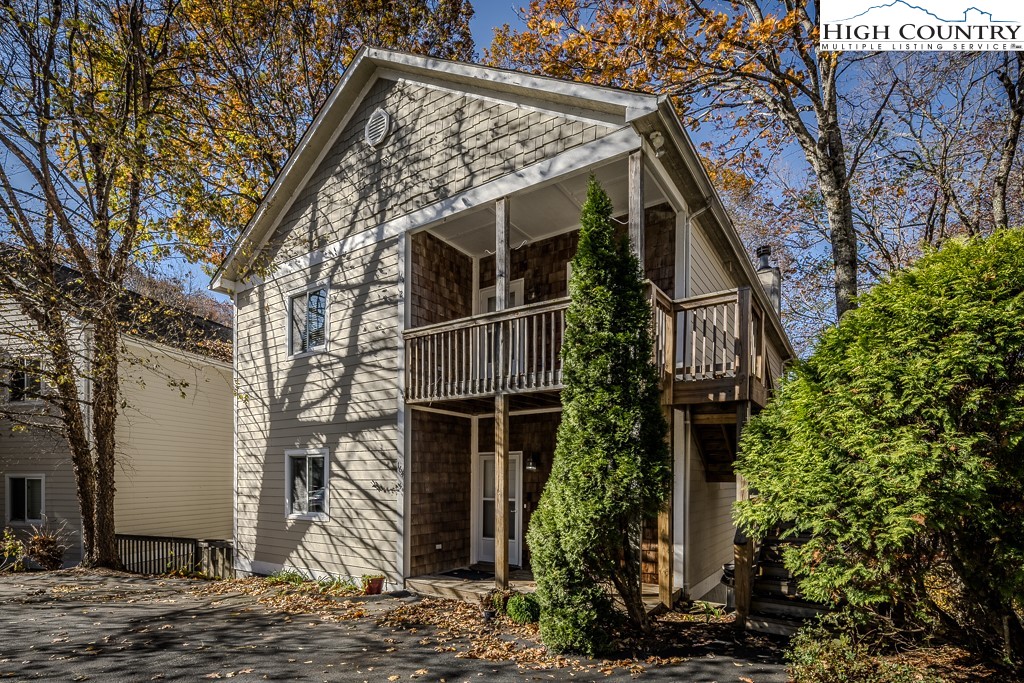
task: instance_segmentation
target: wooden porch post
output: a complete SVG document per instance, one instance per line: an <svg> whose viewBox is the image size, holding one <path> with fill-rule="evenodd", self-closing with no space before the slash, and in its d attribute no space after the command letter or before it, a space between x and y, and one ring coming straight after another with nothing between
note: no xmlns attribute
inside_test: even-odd
<svg viewBox="0 0 1024 683"><path fill-rule="evenodd" d="M673 604L673 563L674 549L673 544L674 484L669 489L668 500L658 516L658 576L659 598L660 604L667 608L671 608ZM663 411L669 424L667 438L671 456L674 462L673 426L674 410L671 405L663 406Z"/></svg>
<svg viewBox="0 0 1024 683"><path fill-rule="evenodd" d="M662 383L661 390L661 398L662 408L668 427L666 438L670 452L670 469L672 480L666 505L660 512L658 518L658 573L659 601L662 606L669 609L673 606L674 594L673 578L674 544L673 522L674 518L674 465L675 461L674 438L674 377L676 341L675 332L675 312L668 315L665 332L665 367L658 368ZM652 311L655 303L652 298Z"/></svg>
<svg viewBox="0 0 1024 683"><path fill-rule="evenodd" d="M752 588L754 553L754 542L738 531L734 540L734 593L736 617L734 622L737 629L744 630L750 613L752 598Z"/></svg>
<svg viewBox="0 0 1024 683"><path fill-rule="evenodd" d="M640 261L641 271L645 273L644 262L644 181L643 153L640 149L628 155L628 219L629 237L634 250Z"/></svg>
<svg viewBox="0 0 1024 683"><path fill-rule="evenodd" d="M509 577L509 549L508 538L509 534L508 475L509 451L509 427L508 394L499 393L495 399L495 540L495 586L500 589L508 588Z"/></svg>
<svg viewBox="0 0 1024 683"><path fill-rule="evenodd" d="M746 629L746 623L749 616L752 601L755 542L737 528L734 543L734 596L736 613L735 626L741 630ZM737 405L736 420L736 435L738 443L745 425L751 414L751 406L749 401L742 401ZM748 494L746 483L742 475L736 474L737 500L744 500Z"/></svg>
<svg viewBox="0 0 1024 683"><path fill-rule="evenodd" d="M508 534L509 524L508 492L509 438L509 426L508 395L499 381L495 398L495 467L495 546L494 550L495 584L498 589L507 589L509 576ZM506 310L509 302L509 232L510 222L508 197L503 197L496 202L496 243L495 261L496 311ZM498 333L498 346L494 365L496 378L506 365L507 343L504 326L500 326Z"/></svg>

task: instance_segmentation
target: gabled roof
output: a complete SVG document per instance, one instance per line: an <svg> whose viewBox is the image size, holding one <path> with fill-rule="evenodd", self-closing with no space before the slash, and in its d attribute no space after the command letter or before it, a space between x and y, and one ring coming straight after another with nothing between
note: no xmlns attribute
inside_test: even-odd
<svg viewBox="0 0 1024 683"><path fill-rule="evenodd" d="M250 262L261 250L326 151L357 107L368 86L376 77L403 78L470 92L482 90L512 102L525 102L557 112L568 112L621 126L657 110L659 97L652 95L528 74L515 71L422 56L390 50L363 47L357 54L293 152L246 227L213 277L211 287L220 290L231 289L231 281L244 274Z"/></svg>

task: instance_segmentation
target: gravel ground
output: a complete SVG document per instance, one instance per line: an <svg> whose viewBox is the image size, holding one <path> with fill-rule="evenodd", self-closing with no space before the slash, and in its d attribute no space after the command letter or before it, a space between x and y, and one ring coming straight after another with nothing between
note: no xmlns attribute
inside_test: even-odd
<svg viewBox="0 0 1024 683"><path fill-rule="evenodd" d="M537 681L564 680L780 683L788 680L777 648L712 638L678 655L687 657L682 663L649 668L637 677L622 668L607 676L585 659L579 667L545 670L522 669L514 663L456 657L456 652L438 652L432 644L421 644L430 629L395 629L379 626L374 616L419 599L414 596L387 596L361 604L367 616L333 623L329 613L296 614L257 602L256 597L235 592L213 596L194 589L204 584L182 579L153 578L114 573L67 570L58 572L0 575L0 677L8 680L103 681L197 680L216 679L314 681Z"/></svg>

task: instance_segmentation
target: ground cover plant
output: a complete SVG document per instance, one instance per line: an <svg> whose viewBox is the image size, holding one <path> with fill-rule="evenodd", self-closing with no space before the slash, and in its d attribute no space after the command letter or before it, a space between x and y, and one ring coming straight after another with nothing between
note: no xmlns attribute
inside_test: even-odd
<svg viewBox="0 0 1024 683"><path fill-rule="evenodd" d="M793 533L812 533L812 541L787 553L786 561L807 597L847 610L852 617L841 631L877 636L864 647L914 645L943 637L1018 669L1024 662L1024 288L1024 231L1011 229L986 238L950 242L862 296L858 308L823 335L813 355L795 367L774 400L744 431L737 468L758 495L737 507L739 524L757 536L783 524Z"/></svg>

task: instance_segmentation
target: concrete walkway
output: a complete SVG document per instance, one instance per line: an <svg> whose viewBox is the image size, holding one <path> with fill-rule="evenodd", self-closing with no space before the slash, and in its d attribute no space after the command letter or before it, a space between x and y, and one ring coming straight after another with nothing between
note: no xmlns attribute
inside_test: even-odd
<svg viewBox="0 0 1024 683"><path fill-rule="evenodd" d="M453 652L439 652L433 645L420 645L428 629L395 630L377 625L372 612L382 612L419 598L386 597L364 603L369 617L331 623L329 614L290 614L257 603L256 598L242 594L195 595L193 581L74 571L0 576L0 678L16 680L97 681L203 680L214 679L313 681L466 681L635 680L626 670L607 676L582 661L583 669L520 670L515 663L460 658ZM688 655L690 660L674 666L648 669L639 680L756 683L781 683L787 679L776 649L752 648L742 644L713 640Z"/></svg>

